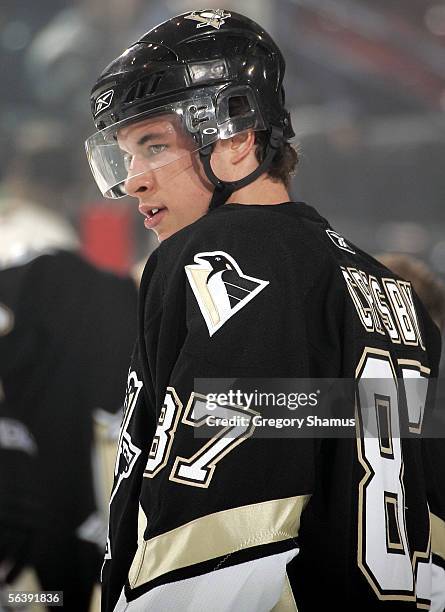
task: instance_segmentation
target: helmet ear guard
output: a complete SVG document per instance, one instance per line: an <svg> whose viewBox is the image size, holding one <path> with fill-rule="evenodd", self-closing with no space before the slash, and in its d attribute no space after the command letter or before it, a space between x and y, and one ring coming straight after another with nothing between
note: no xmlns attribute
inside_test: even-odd
<svg viewBox="0 0 445 612"><path fill-rule="evenodd" d="M192 99L185 109L183 119L185 128L195 139L198 147L205 146L216 139L224 140L250 129L257 131L268 129L250 86L230 86L217 92L214 96ZM232 103L235 99L238 103L238 111L234 113Z"/></svg>
<svg viewBox="0 0 445 612"><path fill-rule="evenodd" d="M242 86L235 86L222 91L218 96L216 107L216 122L219 139L228 139L249 129L256 131L267 129L254 95L250 87ZM271 125L269 142L263 160L255 170L247 176L237 181L224 181L217 177L212 169L210 161L214 143L206 144L205 139L206 134L210 134L215 128L206 122L200 125L202 147L198 150L207 177L215 188L209 207L211 210L225 203L232 193L254 181L268 169L277 151L282 144L284 139L283 128Z"/></svg>

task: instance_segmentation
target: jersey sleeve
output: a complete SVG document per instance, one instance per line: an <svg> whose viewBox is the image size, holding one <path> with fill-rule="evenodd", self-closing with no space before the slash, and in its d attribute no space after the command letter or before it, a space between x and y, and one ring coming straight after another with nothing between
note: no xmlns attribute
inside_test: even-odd
<svg viewBox="0 0 445 612"><path fill-rule="evenodd" d="M102 589L101 610L114 610L118 598L127 577L130 565L137 549L138 539L138 518L141 481L144 467L147 461L149 442L153 437L156 426L154 418L154 386L146 360L141 359L141 344L140 337L134 348L129 368L126 386L122 394L124 404L113 473L113 482L109 504L109 519L104 560L101 572ZM162 297L163 290L157 267L157 251L150 258L146 266L142 283L145 293ZM151 311L154 327L160 326L160 310L151 299ZM143 323L143 315L139 312L139 320Z"/></svg>
<svg viewBox="0 0 445 612"><path fill-rule="evenodd" d="M314 439L290 439L277 435L265 438L255 432L254 418L262 410L233 402L225 404L216 398L211 413L220 418L241 416L245 419L237 425L215 427L204 439L198 434L208 411L209 388L219 392L218 379L231 379L231 385L277 378L309 378L312 358L306 332L308 313L306 298L318 276L302 274L303 260L298 252L291 259L285 251L272 253L255 239L258 234L233 229L217 233L208 232L205 239L191 240L180 254L160 250L159 263L163 283L162 296L147 293L142 353L147 365L144 377L152 386L152 402L146 409L158 423L142 473L139 519L140 540L121 599L149 609L197 609L258 611L276 609L295 609L285 567L297 555L300 518L313 489L317 448ZM158 301L162 301L162 320L156 317Z"/></svg>

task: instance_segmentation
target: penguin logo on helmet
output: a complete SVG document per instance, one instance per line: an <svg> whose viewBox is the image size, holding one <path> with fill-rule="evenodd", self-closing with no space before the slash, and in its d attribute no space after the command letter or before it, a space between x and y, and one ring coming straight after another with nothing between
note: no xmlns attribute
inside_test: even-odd
<svg viewBox="0 0 445 612"><path fill-rule="evenodd" d="M207 26L211 26L219 30L221 26L225 24L225 20L231 17L231 13L225 11L221 9L217 9L213 11L199 11L198 14L195 10L189 15L186 16L185 19L193 20L198 22L197 28L201 28Z"/></svg>

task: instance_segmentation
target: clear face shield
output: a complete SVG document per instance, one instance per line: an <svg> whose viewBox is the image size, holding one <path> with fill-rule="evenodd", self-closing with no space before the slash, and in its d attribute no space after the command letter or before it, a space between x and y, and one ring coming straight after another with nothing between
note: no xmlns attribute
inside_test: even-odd
<svg viewBox="0 0 445 612"><path fill-rule="evenodd" d="M222 96L218 104L218 111L217 115L211 97L203 97L159 107L124 120L96 133L87 139L85 144L87 157L94 177L103 196L109 198L119 198L128 194L129 186L138 176L172 166L198 152L202 147L210 145L220 139L227 139L247 129L261 130L266 128L250 92L248 97L243 90L243 98L249 99L238 115L231 117L229 111L229 101ZM199 133L199 139L192 136Z"/></svg>

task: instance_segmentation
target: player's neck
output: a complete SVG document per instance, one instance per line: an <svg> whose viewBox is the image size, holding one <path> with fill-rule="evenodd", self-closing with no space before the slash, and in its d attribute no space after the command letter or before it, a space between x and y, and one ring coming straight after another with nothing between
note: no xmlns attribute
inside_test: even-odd
<svg viewBox="0 0 445 612"><path fill-rule="evenodd" d="M248 205L274 205L290 201L290 195L285 185L281 182L274 181L268 175L260 177L252 183L234 192L227 201L227 204L234 203Z"/></svg>

